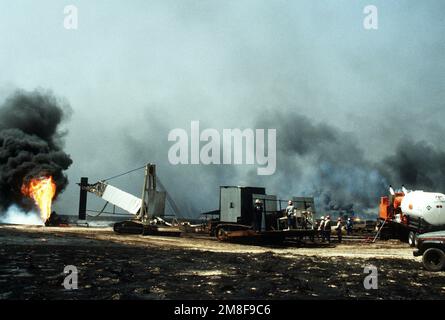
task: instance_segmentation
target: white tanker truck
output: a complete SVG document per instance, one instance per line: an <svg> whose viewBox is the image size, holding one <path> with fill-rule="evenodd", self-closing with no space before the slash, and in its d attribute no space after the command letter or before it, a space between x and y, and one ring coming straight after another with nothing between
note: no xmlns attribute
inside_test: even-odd
<svg viewBox="0 0 445 320"><path fill-rule="evenodd" d="M384 224L381 234L381 238L399 238L403 240L407 240L411 246L415 246L416 238L417 234L433 231L441 230L445 230L445 194L432 192L416 191L411 191L402 186L402 190L396 193L390 185L389 192L389 196L381 197L379 209L379 218Z"/></svg>

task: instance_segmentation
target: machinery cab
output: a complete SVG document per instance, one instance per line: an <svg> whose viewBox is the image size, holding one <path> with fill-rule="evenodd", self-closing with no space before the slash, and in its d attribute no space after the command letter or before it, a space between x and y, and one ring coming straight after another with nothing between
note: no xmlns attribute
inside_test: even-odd
<svg viewBox="0 0 445 320"><path fill-rule="evenodd" d="M383 220L395 220L401 218L401 204L403 199L405 195L403 192L396 192L393 194L388 195L390 196L385 196L381 197L380 201L379 210L379 218Z"/></svg>
<svg viewBox="0 0 445 320"><path fill-rule="evenodd" d="M314 201L313 197L292 197L294 209L290 220L292 225L288 225L288 218L284 210L287 205L287 200L280 200L274 195L266 195L265 188L233 186L220 186L220 223L229 223L250 226L254 223L255 215L254 209L255 201L260 201L263 208L260 231L281 230L289 228L296 229L313 227L314 221Z"/></svg>
<svg viewBox="0 0 445 320"><path fill-rule="evenodd" d="M254 194L261 197L265 196L265 188L257 187L229 186L220 186L220 222L231 223L236 223L246 225L251 225L253 221L253 211L254 205L252 200Z"/></svg>

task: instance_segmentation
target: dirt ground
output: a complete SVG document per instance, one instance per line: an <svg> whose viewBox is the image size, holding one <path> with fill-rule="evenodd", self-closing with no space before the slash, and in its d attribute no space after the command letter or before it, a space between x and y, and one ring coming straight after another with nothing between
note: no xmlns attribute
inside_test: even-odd
<svg viewBox="0 0 445 320"><path fill-rule="evenodd" d="M279 246L221 243L214 240L184 237L176 238L131 235L125 236L115 234L111 229L70 227L62 228L0 225L0 299L320 299L445 299L445 272L432 273L423 269L420 258L414 258L408 245L397 241L383 241L372 244L356 241L337 245L315 244ZM62 272L67 265L74 265L78 270L78 290L67 290L62 286L66 275ZM365 290L363 283L365 277L364 268L370 264L378 268L378 290Z"/></svg>

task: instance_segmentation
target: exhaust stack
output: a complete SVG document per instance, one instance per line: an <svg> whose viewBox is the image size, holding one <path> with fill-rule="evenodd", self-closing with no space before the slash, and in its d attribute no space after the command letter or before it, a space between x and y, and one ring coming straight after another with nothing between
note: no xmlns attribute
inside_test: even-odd
<svg viewBox="0 0 445 320"><path fill-rule="evenodd" d="M395 194L395 192L391 185L389 187L389 191L392 196L396 195Z"/></svg>

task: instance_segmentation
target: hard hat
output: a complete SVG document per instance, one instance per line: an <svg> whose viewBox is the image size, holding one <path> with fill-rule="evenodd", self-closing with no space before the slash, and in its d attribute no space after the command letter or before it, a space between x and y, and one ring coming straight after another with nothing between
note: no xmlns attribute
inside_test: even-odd
<svg viewBox="0 0 445 320"><path fill-rule="evenodd" d="M291 205L292 203L291 199L290 201L289 199L288 204Z"/></svg>
<svg viewBox="0 0 445 320"><path fill-rule="evenodd" d="M324 218L324 216L321 216L322 221Z"/></svg>
<svg viewBox="0 0 445 320"><path fill-rule="evenodd" d="M341 217L337 217L339 218L336 220L341 221Z"/></svg>
<svg viewBox="0 0 445 320"><path fill-rule="evenodd" d="M256 199L255 203L257 204L261 203L261 200L260 199Z"/></svg>
<svg viewBox="0 0 445 320"><path fill-rule="evenodd" d="M330 215L329 215L325 218L330 219Z"/></svg>

